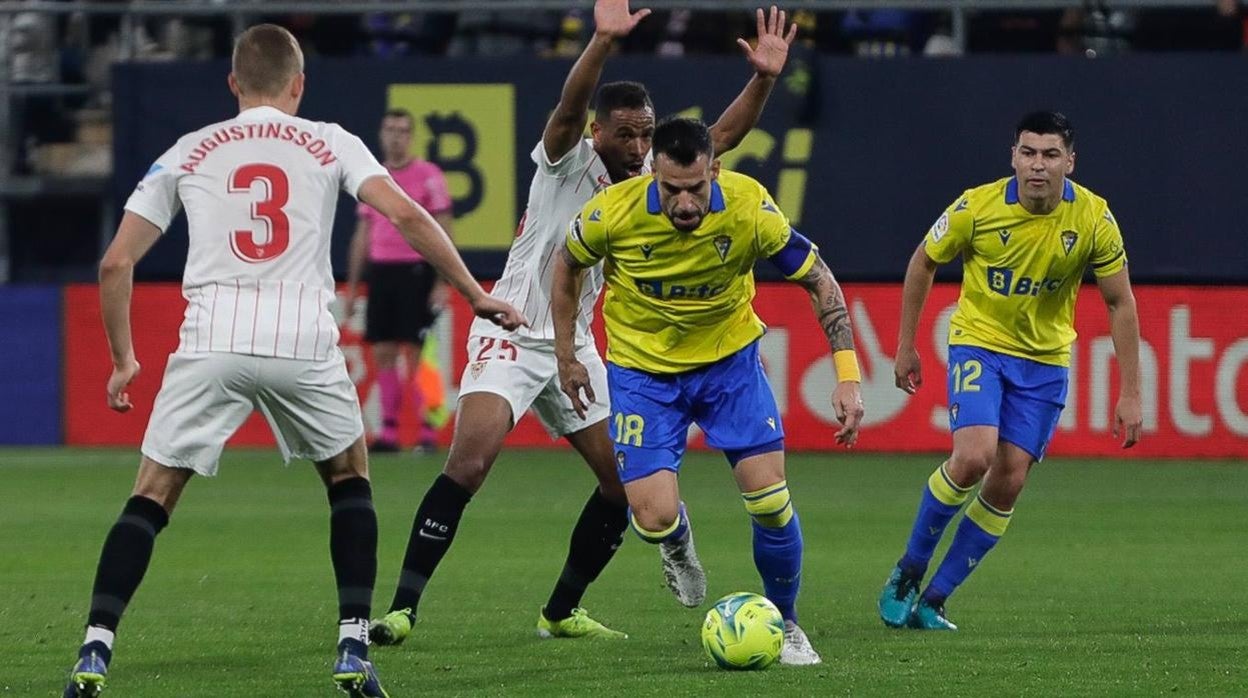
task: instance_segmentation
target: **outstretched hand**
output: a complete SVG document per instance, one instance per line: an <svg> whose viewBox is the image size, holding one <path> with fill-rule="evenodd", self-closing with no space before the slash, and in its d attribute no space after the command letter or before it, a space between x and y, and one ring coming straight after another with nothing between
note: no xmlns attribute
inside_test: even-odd
<svg viewBox="0 0 1248 698"><path fill-rule="evenodd" d="M787 59L789 48L797 34L797 24L791 24L785 32L786 12L773 5L770 9L770 13L765 15L764 10L760 8L756 10L757 37L757 45L752 47L744 38L738 38L737 43L742 49L747 59L760 76L776 78L782 71Z"/></svg>
<svg viewBox="0 0 1248 698"><path fill-rule="evenodd" d="M628 0L597 0L594 9L594 20L596 33L616 38L627 36L639 22L652 12L648 9L642 9L635 12L630 12Z"/></svg>

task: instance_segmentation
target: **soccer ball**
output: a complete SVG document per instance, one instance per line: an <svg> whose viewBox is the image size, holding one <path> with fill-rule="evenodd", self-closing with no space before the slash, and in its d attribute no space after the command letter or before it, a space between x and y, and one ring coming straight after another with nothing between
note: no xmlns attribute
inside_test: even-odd
<svg viewBox="0 0 1248 698"><path fill-rule="evenodd" d="M707 614L701 630L702 644L708 656L724 669L748 670L764 669L774 663L780 655L784 637L784 621L777 607L762 595L746 592L737 592L726 596L717 601Z"/></svg>

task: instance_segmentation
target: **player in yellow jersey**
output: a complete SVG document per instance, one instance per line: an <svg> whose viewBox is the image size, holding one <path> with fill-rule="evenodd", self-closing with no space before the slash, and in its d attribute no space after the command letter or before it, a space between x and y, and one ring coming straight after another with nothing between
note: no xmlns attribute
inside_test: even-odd
<svg viewBox="0 0 1248 698"><path fill-rule="evenodd" d="M612 416L609 423L617 464L632 514L632 526L644 541L659 544L668 584L683 604L696 607L704 599L706 585L676 481L690 424L698 423L711 446L724 450L753 521L755 559L767 597L778 606L787 624L781 663L816 664L821 659L797 623L796 600L801 575L802 533L784 478L783 425L758 355L758 341L766 328L752 310L754 262L766 258L809 292L833 352L839 380L831 398L842 427L835 440L852 446L863 412L853 337L843 293L812 243L794 230L762 185L747 176L718 169L707 127L697 120L676 118L660 123L653 135L653 177L638 177L604 190L589 201L571 225L565 249L554 265L552 300L556 353L561 386L580 415L596 400L586 368L577 360L574 338L582 271L602 261L608 288L603 311L608 337L608 383Z"/></svg>
<svg viewBox="0 0 1248 698"><path fill-rule="evenodd" d="M937 220L911 258L905 279L900 337L895 366L896 386L913 394L922 383L921 364L914 343L919 317L938 266L961 256L964 267L961 295L950 324L948 377L949 421L953 436L953 453L928 479L906 551L886 583L879 600L880 618L891 627L957 630L944 613L944 602L969 575L1004 533L1031 466L1042 459L1066 401L1075 304L1084 272L1090 268L1109 311L1111 334L1121 374L1121 390L1116 409L1114 432L1128 448L1139 440L1141 427L1138 320L1121 232L1105 200L1067 178L1075 164L1073 131L1065 115L1034 111L1019 122L1012 154L1014 176L965 191ZM921 595L918 591L931 557L949 522L981 481L979 492L969 506L941 565Z"/></svg>

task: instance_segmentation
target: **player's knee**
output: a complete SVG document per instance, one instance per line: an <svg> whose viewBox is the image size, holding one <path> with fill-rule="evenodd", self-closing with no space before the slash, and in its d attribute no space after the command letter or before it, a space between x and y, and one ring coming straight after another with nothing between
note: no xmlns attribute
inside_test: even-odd
<svg viewBox="0 0 1248 698"><path fill-rule="evenodd" d="M786 481L782 480L777 483L757 490L742 493L743 502L747 511L756 523L766 528L784 528L795 515Z"/></svg>
<svg viewBox="0 0 1248 698"><path fill-rule="evenodd" d="M343 451L327 459L315 463L316 468L324 483L328 487L349 479L360 478L367 480L369 476L368 461L368 453L362 436Z"/></svg>
<svg viewBox="0 0 1248 698"><path fill-rule="evenodd" d="M993 466L994 454L990 451L955 451L949 460L948 475L960 487L968 487L977 483L988 471Z"/></svg>
<svg viewBox="0 0 1248 698"><path fill-rule="evenodd" d="M679 527L680 514L679 509L670 510L654 508L644 508L632 510L631 523L634 529L642 539L652 542L658 542L664 539L673 531Z"/></svg>
<svg viewBox="0 0 1248 698"><path fill-rule="evenodd" d="M1016 498L1024 488L1029 468L1013 466L1000 466L993 469L993 479L1000 483L998 488L1002 494L1012 500Z"/></svg>
<svg viewBox="0 0 1248 698"><path fill-rule="evenodd" d="M165 466L145 457L142 464L131 494L150 500L160 505L168 514L172 513L183 490L194 472L190 470Z"/></svg>
<svg viewBox="0 0 1248 698"><path fill-rule="evenodd" d="M492 465L492 460L481 456L456 454L447 461L443 471L446 475L474 495L482 487Z"/></svg>

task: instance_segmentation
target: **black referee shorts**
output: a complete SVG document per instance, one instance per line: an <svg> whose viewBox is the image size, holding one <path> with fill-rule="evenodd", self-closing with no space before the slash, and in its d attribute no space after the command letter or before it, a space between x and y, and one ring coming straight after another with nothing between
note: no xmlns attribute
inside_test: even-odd
<svg viewBox="0 0 1248 698"><path fill-rule="evenodd" d="M405 263L384 263L370 262L368 277L368 295L365 340L370 343L387 341L420 343L434 320L430 307L430 296L436 280L436 272L427 262Z"/></svg>

